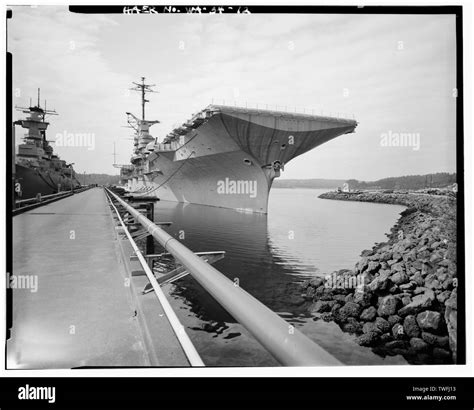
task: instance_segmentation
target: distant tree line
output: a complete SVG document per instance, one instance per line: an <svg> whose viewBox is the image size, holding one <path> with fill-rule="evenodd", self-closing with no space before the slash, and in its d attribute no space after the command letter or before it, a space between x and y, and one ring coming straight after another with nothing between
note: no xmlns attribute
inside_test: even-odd
<svg viewBox="0 0 474 410"><path fill-rule="evenodd" d="M76 177L82 186L83 185L95 184L102 185L114 185L119 183L120 177L119 175L97 174L88 174L76 173Z"/></svg>
<svg viewBox="0 0 474 410"><path fill-rule="evenodd" d="M273 188L311 188L328 189L342 187L343 183L347 182L351 189L373 189L377 188L382 189L412 189L435 188L442 188L451 185L456 182L456 173L433 173L435 174L415 175L410 175L406 176L385 178L374 181L361 181L354 179L345 180L339 179L276 179L273 183Z"/></svg>
<svg viewBox="0 0 474 410"><path fill-rule="evenodd" d="M325 189L336 188L343 185L342 184L346 181L341 179L275 179L273 183L273 188L318 188Z"/></svg>
<svg viewBox="0 0 474 410"><path fill-rule="evenodd" d="M449 186L456 182L456 173L433 173L435 174L416 175L412 175L397 177L386 178L375 181L369 182L352 179L346 181L349 185L351 189L372 189L376 188L387 189L412 189L435 188L441 188Z"/></svg>

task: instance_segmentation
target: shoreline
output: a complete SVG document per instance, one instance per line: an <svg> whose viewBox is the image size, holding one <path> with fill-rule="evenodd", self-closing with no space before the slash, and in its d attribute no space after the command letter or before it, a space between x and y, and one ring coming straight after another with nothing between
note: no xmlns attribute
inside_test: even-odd
<svg viewBox="0 0 474 410"><path fill-rule="evenodd" d="M352 270L344 269L330 273L325 277L316 277L303 283L305 299L311 303L309 310L318 319L336 322L343 331L356 335L356 341L359 345L371 347L377 355L402 355L410 364L456 364L457 342L457 277L456 254L457 237L456 228L456 195L437 195L397 193L363 192L352 193L331 191L324 193L319 198L328 199L402 205L406 207L389 233L386 242L377 243L369 250L362 251L361 258Z"/></svg>

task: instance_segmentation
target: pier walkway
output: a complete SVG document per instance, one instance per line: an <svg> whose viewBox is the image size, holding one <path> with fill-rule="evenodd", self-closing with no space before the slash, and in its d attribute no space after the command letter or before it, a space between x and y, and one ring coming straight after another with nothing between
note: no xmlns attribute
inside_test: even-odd
<svg viewBox="0 0 474 410"><path fill-rule="evenodd" d="M17 277L23 276L23 284L30 284L29 289L13 288L13 323L11 337L7 344L7 367L28 369L37 368L67 368L87 366L188 366L187 361L176 338L168 324L159 325L159 333L144 327L138 317L134 290L130 286L129 264L123 259L124 251L103 188L94 188L19 215L13 218L13 275ZM156 303L155 318L164 321L160 305ZM150 353L150 339L155 348Z"/></svg>

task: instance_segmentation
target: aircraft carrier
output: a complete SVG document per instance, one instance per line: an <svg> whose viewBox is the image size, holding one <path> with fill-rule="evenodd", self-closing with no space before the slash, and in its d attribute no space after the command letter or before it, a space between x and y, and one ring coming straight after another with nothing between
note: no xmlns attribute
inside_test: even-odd
<svg viewBox="0 0 474 410"><path fill-rule="evenodd" d="M127 112L129 126L134 129L134 149L130 164L121 166L121 180L132 196L156 197L161 200L200 204L234 209L247 212L266 213L269 193L273 180L278 177L292 159L338 136L354 132L357 125L355 120L304 114L212 104L195 114L187 121L164 137L160 142L150 134L150 127L160 121L145 119L146 93L152 92L153 85L145 84L145 77L132 89L141 92L142 114L141 118Z"/></svg>

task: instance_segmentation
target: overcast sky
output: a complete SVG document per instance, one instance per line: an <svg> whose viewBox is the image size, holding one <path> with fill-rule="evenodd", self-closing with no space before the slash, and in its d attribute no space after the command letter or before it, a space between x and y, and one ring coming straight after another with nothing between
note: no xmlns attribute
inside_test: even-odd
<svg viewBox="0 0 474 410"><path fill-rule="evenodd" d="M286 166L281 178L332 178L370 180L391 176L455 171L455 120L456 100L453 95L456 79L455 16L339 15L171 15L84 15L69 13L67 8L58 6L15 7L8 28L8 46L13 55L14 105L28 106L30 96L36 102L36 88L41 86L42 100L47 99L49 108L55 108L60 116L52 117L47 136L50 141L59 133L87 133L95 135L95 147L55 147L56 152L68 162L74 162L76 171L118 173L113 167L113 142L117 144L117 163L128 163L132 151L131 130L122 127L126 122L125 111L139 113L139 94L127 91L132 82L145 75L147 82L157 84L158 94L151 94L146 117L162 121L152 128L152 134L159 138L213 101L231 103L256 103L303 108L356 119L360 123L355 133L339 137L295 159ZM381 146L382 135L390 132L420 134L420 148Z"/></svg>

